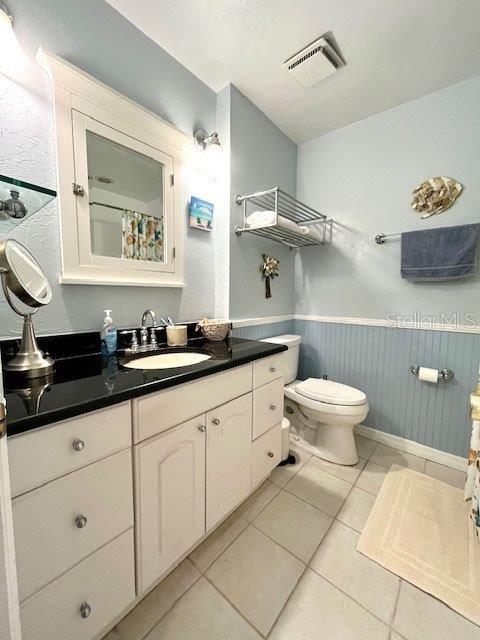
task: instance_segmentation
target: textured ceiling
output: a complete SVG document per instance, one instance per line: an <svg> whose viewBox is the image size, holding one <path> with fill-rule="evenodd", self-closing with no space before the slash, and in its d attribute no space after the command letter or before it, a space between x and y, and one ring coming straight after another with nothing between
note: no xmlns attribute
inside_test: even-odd
<svg viewBox="0 0 480 640"><path fill-rule="evenodd" d="M231 81L292 139L298 142L318 136L480 73L480 2L475 0L274 0L127 0L107 0L111 5L213 89L218 91ZM285 59L324 33L332 31L347 66L310 89L304 89L280 68Z"/></svg>

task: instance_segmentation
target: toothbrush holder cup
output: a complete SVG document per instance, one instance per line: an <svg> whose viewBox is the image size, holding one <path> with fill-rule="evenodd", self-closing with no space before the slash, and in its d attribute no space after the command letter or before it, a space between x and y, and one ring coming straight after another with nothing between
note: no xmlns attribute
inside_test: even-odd
<svg viewBox="0 0 480 640"><path fill-rule="evenodd" d="M172 326L168 325L166 328L167 344L169 346L187 346L187 326L183 325L178 325Z"/></svg>

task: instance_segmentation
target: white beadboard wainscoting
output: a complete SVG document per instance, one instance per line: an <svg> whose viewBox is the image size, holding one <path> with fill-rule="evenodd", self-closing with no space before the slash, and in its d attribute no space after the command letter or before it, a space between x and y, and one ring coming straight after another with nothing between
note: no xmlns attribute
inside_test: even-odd
<svg viewBox="0 0 480 640"><path fill-rule="evenodd" d="M388 321L353 318L340 318L309 316L283 316L243 320L234 324L234 336L257 339L284 333L295 333L302 336L299 373L300 378L327 376L332 379L359 388L367 394L371 410L364 424L374 430L460 457L466 456L471 428L468 404L469 395L476 384L480 359L480 335L478 328L453 326L418 328L393 326ZM455 377L452 381L433 384L422 382L409 371L411 363L438 369L448 368L454 371Z"/></svg>

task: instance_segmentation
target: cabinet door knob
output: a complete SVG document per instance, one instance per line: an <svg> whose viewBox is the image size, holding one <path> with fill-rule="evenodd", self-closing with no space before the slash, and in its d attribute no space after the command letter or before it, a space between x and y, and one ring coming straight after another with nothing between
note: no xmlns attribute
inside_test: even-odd
<svg viewBox="0 0 480 640"><path fill-rule="evenodd" d="M206 429L204 425L198 425L198 427L197 427L200 432L205 432Z"/></svg>
<svg viewBox="0 0 480 640"><path fill-rule="evenodd" d="M75 519L75 523L77 528L81 529L85 527L87 523L87 517L82 514L78 514Z"/></svg>
<svg viewBox="0 0 480 640"><path fill-rule="evenodd" d="M82 618L87 618L90 616L92 609L90 605L86 602L84 602L80 607L79 611Z"/></svg>
<svg viewBox="0 0 480 640"><path fill-rule="evenodd" d="M276 405L272 404L270 406L270 410L275 411L276 409Z"/></svg>
<svg viewBox="0 0 480 640"><path fill-rule="evenodd" d="M80 439L73 441L73 448L78 452L82 451L85 447L85 442L82 440L78 440Z"/></svg>
<svg viewBox="0 0 480 640"><path fill-rule="evenodd" d="M212 424L216 425L217 427L220 423L220 420L217 418L213 418L212 420Z"/></svg>
<svg viewBox="0 0 480 640"><path fill-rule="evenodd" d="M274 453L272 451L268 451L268 457L272 458L274 457Z"/></svg>
<svg viewBox="0 0 480 640"><path fill-rule="evenodd" d="M269 368L270 372L275 373L276 371L276 367L272 366Z"/></svg>

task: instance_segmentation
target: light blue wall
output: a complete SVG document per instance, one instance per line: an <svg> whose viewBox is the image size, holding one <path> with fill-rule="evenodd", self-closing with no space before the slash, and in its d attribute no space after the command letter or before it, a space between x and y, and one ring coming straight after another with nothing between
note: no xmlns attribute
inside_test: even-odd
<svg viewBox="0 0 480 640"><path fill-rule="evenodd" d="M278 243L247 234L237 237L234 232L235 225L243 225L242 208L235 203L236 194L247 194L277 186L295 196L297 146L284 134L253 104L237 89L231 85L230 160L231 164L230 173L231 178L230 191L231 198L230 241L230 318L235 319L293 314L294 292L294 256L290 250ZM261 280L259 269L263 251L280 259L280 276L272 281L272 299L265 299L265 283Z"/></svg>
<svg viewBox="0 0 480 640"><path fill-rule="evenodd" d="M297 254L295 288L297 314L385 319L389 313L402 318L419 313L428 318L468 325L467 314L472 314L480 326L480 282L478 278L434 284L405 282L400 277L400 242L392 239L383 245L374 244L374 236L380 232L387 233L480 221L480 121L478 117L480 101L480 76L385 112L299 146L297 195L335 220L332 246L306 248ZM369 426L459 455L466 454L470 428L467 407L469 394L475 384L480 357L480 335L474 334L349 325L295 320L295 331L303 336L300 363L300 377L327 375L331 378L365 390L372 408L365 422ZM454 177L464 185L464 192L451 210L423 221L410 208L411 190L423 180L436 175ZM419 382L409 371L410 364L452 369L455 373L454 381L433 385Z"/></svg>
<svg viewBox="0 0 480 640"><path fill-rule="evenodd" d="M299 378L318 377L324 374L333 379L360 389L367 394L371 410L363 424L384 432L416 441L437 449L462 456L466 455L471 429L468 411L468 397L475 385L480 357L480 335L433 331L327 323L295 320L295 332L302 336ZM455 380L431 384L419 381L409 370L411 363L439 369L448 367L454 371Z"/></svg>
<svg viewBox="0 0 480 640"><path fill-rule="evenodd" d="M460 314L460 325L466 312L474 312L480 326L480 313L477 301L480 295L479 278L434 284L405 282L400 277L400 243L397 238L379 246L373 241L376 234L468 223L480 221L480 117L480 77L476 77L354 124L299 146L297 196L335 220L332 247L308 247L299 252L296 263L296 313L354 317L385 318L387 313L409 315L417 311L425 315ZM410 207L412 189L425 179L437 175L452 176L464 185L464 192L450 211L423 221Z"/></svg>
<svg viewBox="0 0 480 640"><path fill-rule="evenodd" d="M235 337L256 340L260 340L264 338L285 334L290 334L294 333L294 320L287 320L268 324L234 328L233 334Z"/></svg>
<svg viewBox="0 0 480 640"><path fill-rule="evenodd" d="M188 133L201 126L210 131L215 128L216 110L216 94L102 0L12 0L7 4L15 19L15 30L23 47L30 55L34 55L39 44L46 47L153 111ZM175 318L192 320L215 313L215 235L189 229L185 212L185 288L181 289L64 285L58 283L60 271L60 243L57 204L53 202L11 234L33 252L46 272L53 289L53 302L37 314L36 323L38 333L52 333L100 329L104 308L111 308L118 326L138 325L141 312L148 307ZM0 75L0 107L1 173L56 189L56 176L51 105L42 96ZM0 296L0 337L17 335L21 327L18 319ZM184 176L187 196L192 193L210 200L200 176ZM45 75L38 66L35 71L39 86L48 87Z"/></svg>
<svg viewBox="0 0 480 640"><path fill-rule="evenodd" d="M15 20L15 32L25 50L33 56L39 46L45 47L159 115L184 131L191 132L200 125L211 131L215 125L216 94L195 76L103 0L10 0L7 5Z"/></svg>

